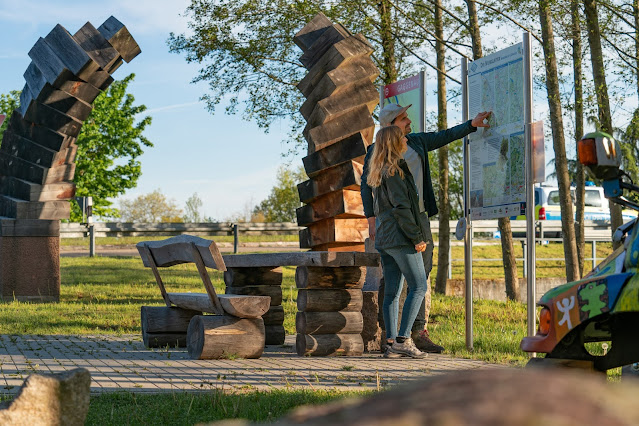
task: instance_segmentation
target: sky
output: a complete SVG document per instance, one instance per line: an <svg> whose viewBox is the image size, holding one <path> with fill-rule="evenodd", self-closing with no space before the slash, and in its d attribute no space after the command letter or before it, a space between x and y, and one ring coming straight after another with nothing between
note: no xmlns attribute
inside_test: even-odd
<svg viewBox="0 0 639 426"><path fill-rule="evenodd" d="M177 34L188 32L187 19L181 16L191 2L186 0L119 0L91 1L0 0L0 93L23 89L24 83L23 74L30 62L28 52L40 36L44 37L58 22L72 34L88 21L98 28L112 14L125 25L141 47L142 53L128 63L124 63L113 75L115 79L122 79L132 72L137 76L128 88L138 104L144 104L153 121L144 134L154 145L141 156L142 174L136 188L127 191L123 196L129 199L158 189L181 208L194 192L203 200L202 214L217 220L224 220L267 197L276 180L277 169L281 164L290 163L297 168L303 155L283 158L289 147L285 142L288 130L288 122L276 123L267 135L253 123L223 113L223 104L213 116L199 99L206 91L206 84L190 84L198 72L198 64L188 64L183 55L170 53L166 42L171 31Z"/></svg>

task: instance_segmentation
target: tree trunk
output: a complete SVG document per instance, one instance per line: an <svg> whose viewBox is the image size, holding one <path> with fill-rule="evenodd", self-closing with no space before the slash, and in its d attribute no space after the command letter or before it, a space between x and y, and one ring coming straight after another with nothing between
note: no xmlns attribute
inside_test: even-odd
<svg viewBox="0 0 639 426"><path fill-rule="evenodd" d="M519 282L517 276L516 259L514 253L513 240L509 218L500 218L498 221L501 237L506 293L509 298L513 295L512 300L519 300ZM470 0L467 0L471 39L472 37L473 58L475 60L483 56L482 49L480 32L475 2Z"/></svg>
<svg viewBox="0 0 639 426"><path fill-rule="evenodd" d="M539 4L540 20L541 25L546 72L546 81L555 156L555 164L559 190L562 224L563 241L567 277L568 282L577 280L579 276L573 213L570 189L570 181L568 173L563 126L560 92L558 79L556 57L554 46L554 38L549 0L541 0Z"/></svg>
<svg viewBox="0 0 639 426"><path fill-rule="evenodd" d="M395 41L392 32L392 19L391 15L392 5L389 0L381 0L378 4L378 9L380 16L380 25L379 30L382 49L381 76L384 84L391 84L397 80L397 70L395 58Z"/></svg>
<svg viewBox="0 0 639 426"><path fill-rule="evenodd" d="M604 63L601 41L601 37L595 0L584 0L584 7L587 25L595 89L597 98L600 125L602 131L613 135L613 130L610 107L605 74ZM621 206L609 201L612 230L613 235L617 228L623 224ZM613 250L621 245L621 242L613 243Z"/></svg>
<svg viewBox="0 0 639 426"><path fill-rule="evenodd" d="M574 87L575 135L575 140L579 140L584 135L583 116L583 85L582 62L583 57L582 53L581 26L579 7L580 2L572 0L571 5L572 31L572 40ZM576 225L575 229L576 233L576 241L579 270L580 277L583 273L584 269L585 246L584 229L585 207L585 171L583 165L577 160L576 181Z"/></svg>
<svg viewBox="0 0 639 426"><path fill-rule="evenodd" d="M436 293L446 294L446 289L450 259L449 255L450 243L450 231L449 227L450 213L449 188L449 174L448 147L444 146L438 150L439 174L439 233L438 264L435 287ZM448 128L447 121L447 111L445 65L445 45L439 40L444 40L443 21L441 5L441 0L436 0L435 9L435 32L437 36L436 44L437 68L442 71L437 73L438 124L438 130L444 130Z"/></svg>

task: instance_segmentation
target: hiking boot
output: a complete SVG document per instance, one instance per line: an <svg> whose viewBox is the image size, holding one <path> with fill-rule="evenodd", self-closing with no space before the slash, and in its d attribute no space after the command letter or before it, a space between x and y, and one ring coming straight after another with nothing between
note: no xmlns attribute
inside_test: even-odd
<svg viewBox="0 0 639 426"><path fill-rule="evenodd" d="M385 358L392 359L401 358L403 355L399 353L396 353L391 350L391 346L386 346L386 348L383 354L384 359Z"/></svg>
<svg viewBox="0 0 639 426"><path fill-rule="evenodd" d="M426 358L427 354L419 350L415 345L411 338L406 338L403 344L395 341L389 349L389 352L402 355L408 356L412 358Z"/></svg>
<svg viewBox="0 0 639 426"><path fill-rule="evenodd" d="M419 331L412 331L411 336L414 341L416 347L420 350L427 353L442 353L444 349L442 346L436 344L429 338L429 334L427 330L423 330Z"/></svg>

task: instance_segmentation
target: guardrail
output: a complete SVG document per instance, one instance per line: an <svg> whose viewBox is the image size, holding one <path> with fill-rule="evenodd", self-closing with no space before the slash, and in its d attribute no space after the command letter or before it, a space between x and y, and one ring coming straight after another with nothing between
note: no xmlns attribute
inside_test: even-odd
<svg viewBox="0 0 639 426"><path fill-rule="evenodd" d="M303 228L294 223L243 223L223 222L201 223L134 223L112 222L93 222L95 237L152 236L169 236L185 234L214 236L219 235L234 235L235 229L239 235L295 235ZM585 221L585 238L589 241L610 241L611 237L610 223L605 221ZM540 221L537 230L540 239L546 240L556 238L561 231L561 221ZM86 224L74 223L62 223L60 228L61 238L82 237L88 236L89 228ZM491 235L498 230L497 220L487 220L485 221L474 221L472 225L474 234L487 234ZM513 233L525 235L526 229L526 222L522 220L512 220L511 225ZM433 220L430 225L433 233L438 233L439 227L438 220ZM457 221L450 221L450 229L454 231Z"/></svg>

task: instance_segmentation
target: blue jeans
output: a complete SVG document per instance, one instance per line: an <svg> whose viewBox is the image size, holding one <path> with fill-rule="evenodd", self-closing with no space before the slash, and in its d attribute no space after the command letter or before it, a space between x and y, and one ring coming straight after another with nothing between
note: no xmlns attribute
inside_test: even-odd
<svg viewBox="0 0 639 426"><path fill-rule="evenodd" d="M387 338L395 340L396 334L399 308L399 300L403 282L402 277L405 276L409 291L405 301L398 335L402 337L409 337L413 324L422 304L428 285L422 254L417 252L412 246L400 246L380 250L381 260L385 284L383 305L382 307Z"/></svg>

